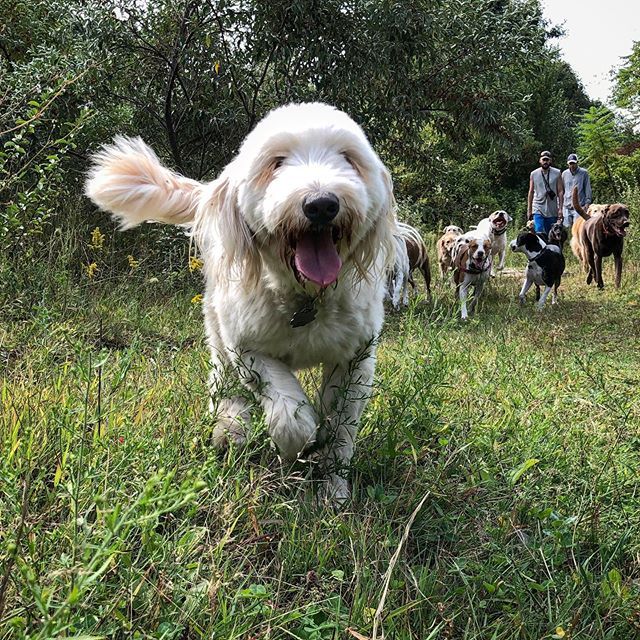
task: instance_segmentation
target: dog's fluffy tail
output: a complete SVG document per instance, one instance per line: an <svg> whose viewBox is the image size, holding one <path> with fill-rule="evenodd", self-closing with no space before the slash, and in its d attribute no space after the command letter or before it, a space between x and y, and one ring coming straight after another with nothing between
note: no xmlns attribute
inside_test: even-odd
<svg viewBox="0 0 640 640"><path fill-rule="evenodd" d="M106 145L93 156L93 163L85 188L86 195L99 207L112 213L120 220L122 229L131 228L145 221L152 220L172 224L191 224L194 220L202 184L184 177L162 166L154 152L139 138L129 138L117 136L112 145Z"/></svg>
<svg viewBox="0 0 640 640"><path fill-rule="evenodd" d="M580 216L586 220L590 217L580 204L578 194L578 187L574 185L572 192L572 202L573 208L577 211Z"/></svg>
<svg viewBox="0 0 640 640"><path fill-rule="evenodd" d="M417 264L422 264L427 256L427 249L422 237L417 229L410 225L397 221L396 223L397 229L397 233L403 238L412 242L418 250L419 256L418 254Z"/></svg>

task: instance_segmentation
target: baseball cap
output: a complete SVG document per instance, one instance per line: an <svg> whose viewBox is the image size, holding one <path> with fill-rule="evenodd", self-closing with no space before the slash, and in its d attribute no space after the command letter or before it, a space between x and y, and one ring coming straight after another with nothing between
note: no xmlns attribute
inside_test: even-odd
<svg viewBox="0 0 640 640"><path fill-rule="evenodd" d="M545 157L551 159L552 157L552 156L551 152L547 151L542 151L540 154L540 159L545 158Z"/></svg>
<svg viewBox="0 0 640 640"><path fill-rule="evenodd" d="M578 158L576 154L570 154L567 158L567 162L570 163L578 163Z"/></svg>

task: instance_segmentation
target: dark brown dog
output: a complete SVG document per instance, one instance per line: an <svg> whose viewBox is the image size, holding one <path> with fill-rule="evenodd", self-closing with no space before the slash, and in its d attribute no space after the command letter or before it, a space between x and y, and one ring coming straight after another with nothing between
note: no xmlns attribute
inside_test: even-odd
<svg viewBox="0 0 640 640"><path fill-rule="evenodd" d="M590 284L594 278L599 289L604 289L604 284L602 278L602 258L613 255L615 266L615 283L616 289L620 287L622 273L622 255L625 237L629 223L629 211L626 205L619 203L603 205L590 205L586 213L579 203L576 187L572 193L573 207L582 217L575 221L572 231L571 247L574 254L581 262L584 270L588 273L586 283Z"/></svg>

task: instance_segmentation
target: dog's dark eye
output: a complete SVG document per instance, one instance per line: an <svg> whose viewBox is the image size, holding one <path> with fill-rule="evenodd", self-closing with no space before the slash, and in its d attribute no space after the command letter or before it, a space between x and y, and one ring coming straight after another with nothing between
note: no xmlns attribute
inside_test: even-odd
<svg viewBox="0 0 640 640"><path fill-rule="evenodd" d="M356 161L346 152L342 152L342 155L344 158L349 164L356 172L360 173L360 169L359 168Z"/></svg>
<svg viewBox="0 0 640 640"><path fill-rule="evenodd" d="M273 168L276 169L280 168L283 164L285 159L284 157L275 157L273 161Z"/></svg>

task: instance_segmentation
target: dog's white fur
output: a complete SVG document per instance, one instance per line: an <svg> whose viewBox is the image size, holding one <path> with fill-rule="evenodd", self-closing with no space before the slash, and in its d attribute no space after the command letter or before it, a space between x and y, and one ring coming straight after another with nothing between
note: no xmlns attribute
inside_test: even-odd
<svg viewBox="0 0 640 640"><path fill-rule="evenodd" d="M490 239L492 244L491 251L492 258L498 255L500 259L496 269L503 270L506 256L507 244L507 235L506 231L508 224L512 219L506 211L501 210L497 210L479 222L476 229L478 233ZM493 259L492 275L495 275L496 261ZM496 223L500 221L499 225Z"/></svg>
<svg viewBox="0 0 640 640"><path fill-rule="evenodd" d="M215 443L223 447L230 438L239 443L245 440L252 406L246 398L247 389L263 408L271 437L285 460L294 460L312 444L319 448L328 480L327 494L340 501L350 494L344 470L351 460L358 423L370 393L375 367L375 343L382 326L385 271L394 258L395 205L390 175L368 142L361 128L346 114L321 102L283 106L267 115L245 139L237 156L212 183L200 184L162 167L154 153L139 139L118 138L96 155L86 188L87 195L100 207L113 213L126 229L147 220L190 225L203 258L206 283L203 306L212 363L210 382L216 420ZM307 325L294 328L289 324L293 314L321 292L319 286L294 274L295 241L311 227L301 205L309 195L329 192L337 196L341 208L333 223L339 236L336 247L342 263L337 281L324 289L316 305L317 317ZM323 365L323 385L314 402L306 396L294 371L318 365ZM229 371L245 392L227 393Z"/></svg>
<svg viewBox="0 0 640 640"><path fill-rule="evenodd" d="M393 269L389 272L387 295L390 300L394 310L399 311L401 302L404 307L408 306L409 302L409 285L410 265L405 238L399 227L394 235L395 247L395 259Z"/></svg>

